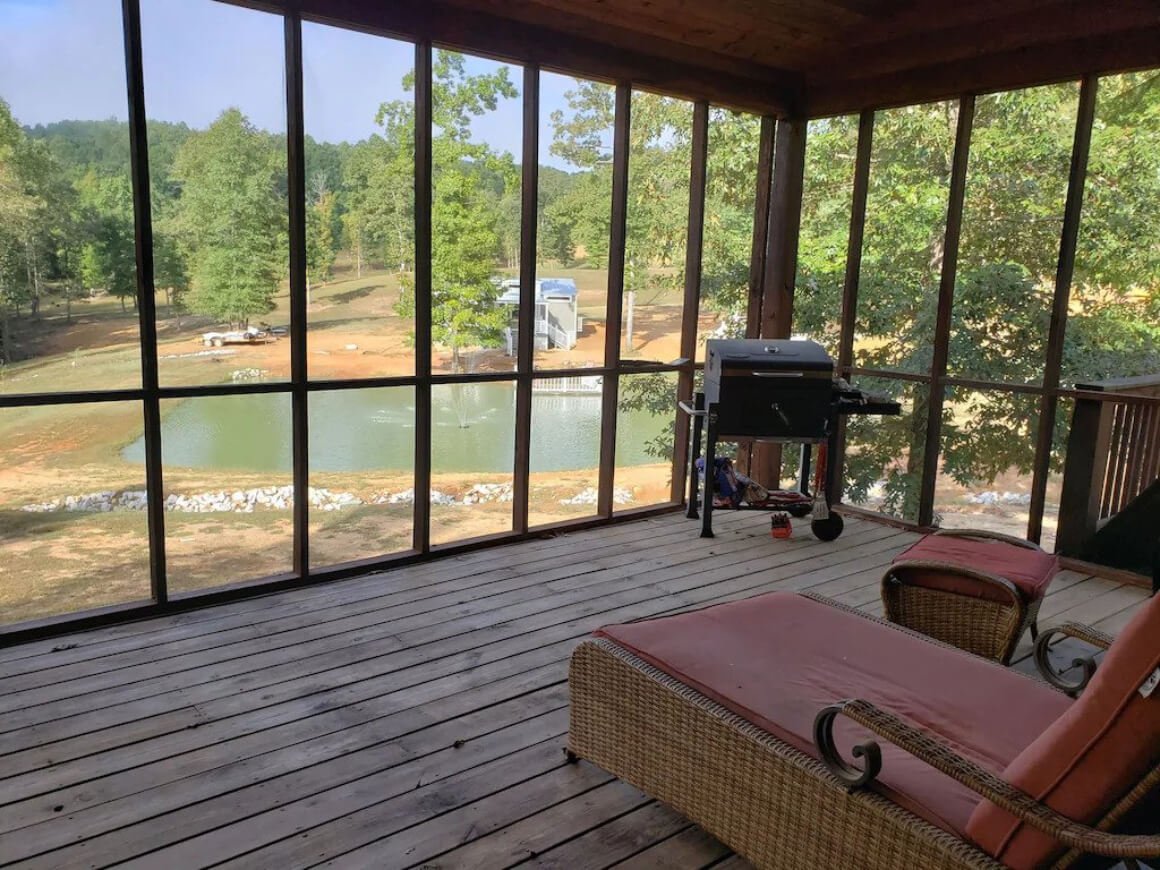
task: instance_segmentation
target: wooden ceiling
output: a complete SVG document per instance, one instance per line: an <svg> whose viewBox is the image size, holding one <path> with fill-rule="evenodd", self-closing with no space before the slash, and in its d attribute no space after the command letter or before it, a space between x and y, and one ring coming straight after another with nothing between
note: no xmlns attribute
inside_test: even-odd
<svg viewBox="0 0 1160 870"><path fill-rule="evenodd" d="M355 20L479 51L607 78L631 78L634 82L742 107L810 117L1072 78L1087 73L1160 66L1160 0L760 0L288 0L318 18Z"/></svg>

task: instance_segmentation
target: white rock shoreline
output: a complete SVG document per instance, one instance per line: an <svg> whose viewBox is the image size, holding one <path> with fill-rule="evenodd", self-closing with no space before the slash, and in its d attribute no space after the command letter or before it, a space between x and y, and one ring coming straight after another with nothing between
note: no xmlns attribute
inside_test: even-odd
<svg viewBox="0 0 1160 870"><path fill-rule="evenodd" d="M288 510L294 506L293 488L287 485L235 490L221 490L189 494L172 493L165 498L165 510L184 513L253 512L263 510ZM63 497L43 502L24 505L19 510L33 513L138 511L145 510L149 501L145 490L124 490L120 491L103 491ZM414 490L410 488L397 492L380 492L366 499L348 492L309 487L309 500L312 508L330 512L365 505L410 505L414 499ZM479 504L512 502L514 496L512 484L507 483L480 483L472 486L459 497L433 489L429 492L431 504L446 506L467 506ZM587 505L596 503L597 493L594 488L586 488L575 496L559 501L564 505ZM614 502L618 504L631 503L632 493L618 487L614 492Z"/></svg>

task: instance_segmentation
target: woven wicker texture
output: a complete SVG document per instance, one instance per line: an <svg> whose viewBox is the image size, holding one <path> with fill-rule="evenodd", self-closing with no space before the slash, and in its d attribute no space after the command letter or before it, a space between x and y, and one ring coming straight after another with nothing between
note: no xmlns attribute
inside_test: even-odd
<svg viewBox="0 0 1160 870"><path fill-rule="evenodd" d="M971 845L935 827L868 790L849 793L824 766L611 643L599 640L582 643L573 654L570 675L571 709L570 750L622 778L686 815L759 867L768 868L996 868L1001 866Z"/></svg>
<svg viewBox="0 0 1160 870"><path fill-rule="evenodd" d="M1063 844L1081 852L1123 858L1147 858L1160 856L1160 835L1121 835L1077 823L1061 815L989 771L962 757L935 738L865 701L852 700L838 703L842 713L874 733L905 749L1034 827L1049 834ZM1136 802L1146 793L1153 778L1151 774L1131 792L1131 796Z"/></svg>
<svg viewBox="0 0 1160 870"><path fill-rule="evenodd" d="M1036 620L1042 600L1027 605L1013 585L1004 580L950 564L923 562L903 563L889 567L882 580L882 598L885 614L888 620L968 652L1008 664L1022 635ZM909 571L934 567L1010 588L1011 601L1003 602L952 593L907 582Z"/></svg>
<svg viewBox="0 0 1160 870"><path fill-rule="evenodd" d="M999 868L1003 866L975 847L932 825L867 789L850 791L823 765L606 639L583 642L573 654L570 673L571 713L570 751L601 766L678 810L761 868L969 868ZM1160 766L1153 769L1093 827L1075 824L887 712L861 701L845 701L838 704L846 715L1041 828L1046 828L1072 847L1053 865L1056 869L1110 865L1114 859L1099 859L1091 853L1142 857L1160 854L1160 836L1124 836L1107 834L1160 789ZM1060 632L1106 649L1113 638L1087 626L1069 622ZM805 596L880 623L874 616L806 592ZM932 643L944 643L895 625Z"/></svg>

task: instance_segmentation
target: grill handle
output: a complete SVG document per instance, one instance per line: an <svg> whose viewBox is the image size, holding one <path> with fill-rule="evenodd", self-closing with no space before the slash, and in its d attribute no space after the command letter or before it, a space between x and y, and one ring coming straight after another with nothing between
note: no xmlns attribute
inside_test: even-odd
<svg viewBox="0 0 1160 870"><path fill-rule="evenodd" d="M761 378L800 378L804 377L804 373L800 371L753 371L751 376Z"/></svg>

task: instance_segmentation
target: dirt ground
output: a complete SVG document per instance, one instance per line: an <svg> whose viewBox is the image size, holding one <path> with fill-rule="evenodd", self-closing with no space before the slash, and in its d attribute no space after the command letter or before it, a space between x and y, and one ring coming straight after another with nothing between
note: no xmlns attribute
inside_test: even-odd
<svg viewBox="0 0 1160 870"><path fill-rule="evenodd" d="M3 556L0 608L6 622L32 619L87 608L145 600L149 597L148 537L145 511L29 513L18 509L21 496L10 480L0 496L0 552ZM185 592L274 574L292 569L292 515L290 510L257 509L253 512L165 513L167 573L171 591ZM412 506L366 504L333 511L311 510L310 532L312 564L321 566L411 549ZM594 484L595 470L532 475L530 483L530 521L533 526L595 515L594 505L563 505L559 502ZM432 506L432 542L447 543L512 529L512 503ZM123 472L106 464L62 470L42 469L37 493L54 495L76 494L76 480L84 479L83 492L144 487L141 480L126 481ZM668 501L669 466L661 464L616 469L616 485L633 493L633 506ZM310 485L369 498L376 493L410 488L410 478L400 475L314 475ZM221 490L220 480L207 472L168 470L166 492L192 493ZM433 489L461 497L468 486L462 475L436 475L432 482ZM229 484L239 489L286 484L290 481L263 475L234 475ZM510 476L472 474L471 483L511 483Z"/></svg>

